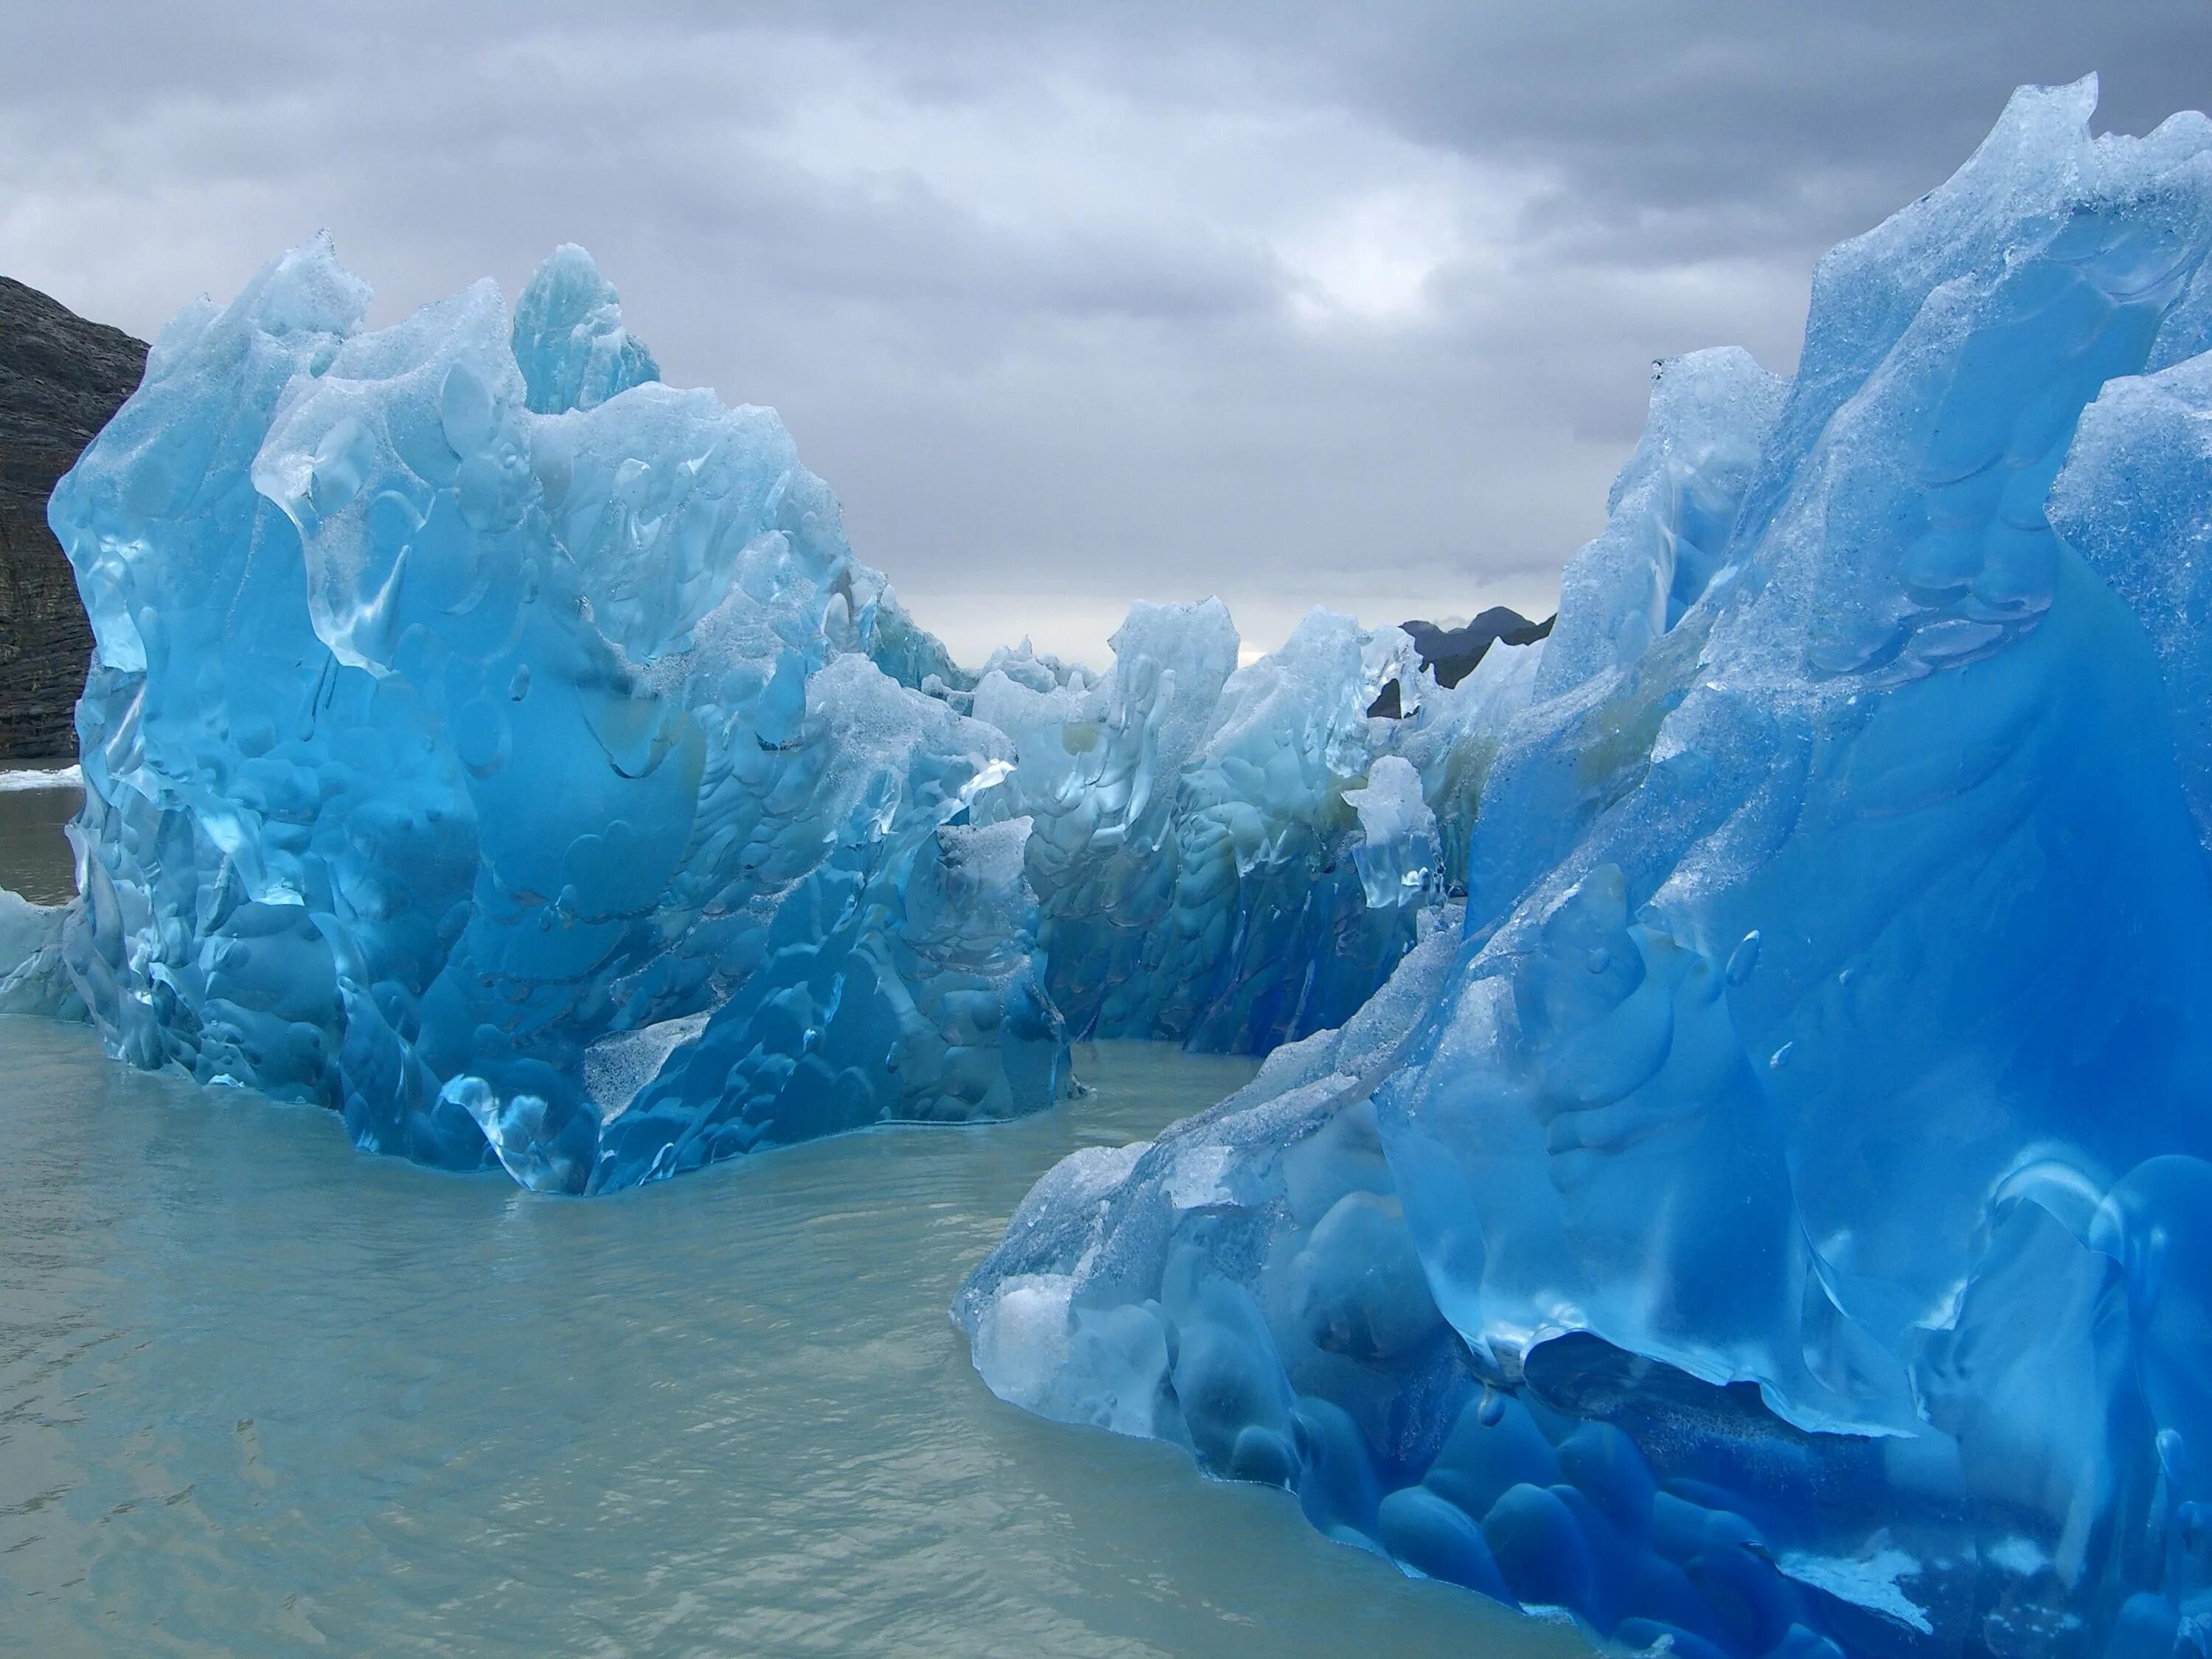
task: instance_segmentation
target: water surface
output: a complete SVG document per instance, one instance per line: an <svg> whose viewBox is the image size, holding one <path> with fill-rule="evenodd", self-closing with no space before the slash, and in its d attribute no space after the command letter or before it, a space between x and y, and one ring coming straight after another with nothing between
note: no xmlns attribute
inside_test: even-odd
<svg viewBox="0 0 2212 1659"><path fill-rule="evenodd" d="M61 827L76 813L83 797L73 762L0 760L0 883L40 903L64 902L74 894L74 858Z"/></svg>
<svg viewBox="0 0 2212 1659"><path fill-rule="evenodd" d="M1249 1063L1123 1043L1078 1051L1098 1094L1036 1119L983 1130L893 1130L811 1145L606 1199L562 1200L356 1153L330 1115L109 1066L84 1028L0 1020L0 1648L28 1653L732 1654L1528 1654L1577 1650L1573 1638L1320 1538L1285 1494L1200 1481L1182 1452L1032 1419L983 1389L944 1310L1036 1176L1076 1146L1142 1138L1242 1082Z"/></svg>

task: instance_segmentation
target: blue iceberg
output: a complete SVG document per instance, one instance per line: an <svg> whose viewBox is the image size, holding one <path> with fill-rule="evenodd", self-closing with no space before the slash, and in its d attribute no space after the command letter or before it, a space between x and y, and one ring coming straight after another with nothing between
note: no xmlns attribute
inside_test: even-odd
<svg viewBox="0 0 2212 1659"><path fill-rule="evenodd" d="M845 544L836 502L771 412L665 386L584 252L565 247L540 269L513 318L488 283L381 331L358 329L368 291L316 243L272 263L230 307L188 309L160 337L143 384L56 491L49 516L76 569L99 643L79 718L88 802L75 830L83 897L60 929L68 978L119 1058L337 1108L360 1145L456 1170L499 1167L541 1190L608 1191L738 1152L884 1121L999 1118L1046 1104L1066 1088L1066 1037L1043 986L1015 827L971 824L969 806L1012 766L1004 736L917 690L917 671L950 665Z"/></svg>
<svg viewBox="0 0 2212 1659"><path fill-rule="evenodd" d="M1147 1146L1077 1153L1037 1185L953 1310L994 1391L1042 1414L1184 1444L1209 1474L1285 1486L1328 1534L1516 1605L1564 1607L1616 1641L1713 1657L1952 1652L2144 1656L2212 1650L2212 938L2205 568L2212 527L2212 122L2185 114L2144 138L2088 136L2095 83L2020 92L1983 148L1949 183L1820 263L1799 373L1784 386L1738 352L1702 353L1662 366L1649 430L1615 489L1607 530L1572 563L1529 700L1490 737L1463 848L1464 924L1416 939L1384 987L1340 1027L1275 1049L1248 1089ZM1391 829L1359 868L1411 871Z"/></svg>
<svg viewBox="0 0 2212 1659"><path fill-rule="evenodd" d="M1533 685L1536 653L1499 647L1461 685L1439 689L1403 633L1316 611L1280 653L1238 670L1238 637L1219 603L1133 611L1103 677L1018 650L966 675L847 546L836 503L772 412L666 386L587 253L564 246L539 268L511 316L489 282L380 331L359 327L369 293L319 241L276 260L228 307L191 307L161 336L143 385L55 492L49 512L93 620L98 650L78 715L87 805L74 830L82 896L66 914L0 913L0 1010L89 1016L118 1059L337 1109L359 1146L452 1170L500 1169L538 1191L608 1192L761 1148L887 1121L975 1122L1036 1109L1069 1092L1069 1036L1167 1036L1203 1048L1259 1051L1346 1019L1445 912L1465 867L1479 779ZM1385 684L1400 691L1395 720L1367 713Z"/></svg>
<svg viewBox="0 0 2212 1659"><path fill-rule="evenodd" d="M968 696L974 714L1006 733L1018 757L1013 773L978 811L1030 818L1026 872L1039 901L1051 993L1076 1037L1157 1037L1206 1051L1253 1053L1340 1024L1370 998L1462 885L1480 784L1509 721L1530 699L1539 649L1494 647L1466 680L1441 689L1401 629L1364 629L1352 619L1316 609L1278 652L1237 669L1238 635L1218 600L1194 605L1136 605L1114 640L1115 665L1099 678L1025 653L1000 652ZM1399 718L1369 714L1384 686L1398 690Z"/></svg>

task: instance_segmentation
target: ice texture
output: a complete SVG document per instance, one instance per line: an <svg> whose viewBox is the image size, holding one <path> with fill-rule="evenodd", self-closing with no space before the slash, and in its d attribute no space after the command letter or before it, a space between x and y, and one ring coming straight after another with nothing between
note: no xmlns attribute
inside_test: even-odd
<svg viewBox="0 0 2212 1659"><path fill-rule="evenodd" d="M359 1145L453 1169L501 1167L533 1188L603 1192L756 1147L885 1120L995 1118L1046 1105L1066 1087L1066 1042L1036 960L1035 902L1001 832L967 823L1012 760L1004 736L919 690L919 672L950 665L846 545L836 504L772 412L664 386L586 254L563 247L537 273L513 318L489 282L379 331L359 326L369 293L319 241L272 262L229 307L195 306L161 335L143 384L55 491L49 513L90 611L98 650L78 715L87 802L74 831L84 896L62 931L69 972L113 1054L339 1109Z"/></svg>
<svg viewBox="0 0 2212 1659"><path fill-rule="evenodd" d="M965 674L846 546L836 502L771 412L665 386L586 252L564 246L540 267L510 317L489 282L374 332L359 327L368 292L318 242L277 259L229 307L191 307L161 335L143 384L54 494L50 517L75 567L99 645L79 718L87 804L75 831L84 897L8 999L49 1012L84 1005L118 1057L339 1109L360 1146L561 1192L606 1192L763 1147L888 1121L973 1121L1034 1109L1068 1091L1068 1033L1150 1036L1250 1053L1343 1021L1373 994L1462 880L1481 776L1533 685L1539 650L1499 647L1460 685L1440 689L1401 632L1316 611L1279 652L1238 669L1238 635L1221 604L1135 607L1103 677L1019 648ZM1387 684L1401 718L1366 714Z"/></svg>
<svg viewBox="0 0 2212 1659"><path fill-rule="evenodd" d="M2212 890L2200 829L2208 799L2203 555L2211 535L2212 122L2184 114L2145 137L2088 136L2094 82L2017 93L1990 137L1951 181L1820 263L1798 374L1783 388L1736 353L1665 364L1606 532L1576 559L1531 702L1489 752L1466 849L1464 931L1432 934L1343 1028L1277 1049L1243 1092L1141 1149L1081 1154L1041 1182L954 1307L990 1386L1032 1411L1185 1444L1208 1473L1285 1486L1324 1532L1506 1601L1565 1607L1611 1639L1698 1656L2204 1653L2212 1626Z"/></svg>
<svg viewBox="0 0 2212 1659"><path fill-rule="evenodd" d="M1788 384L1738 347L1689 353L1656 366L1646 432L1609 492L1607 527L1563 573L1561 607L1545 653L1535 692L1549 699L1609 670L1630 665L1682 618L1711 582L1768 436L1780 415Z"/></svg>
<svg viewBox="0 0 2212 1659"><path fill-rule="evenodd" d="M1406 757L1393 753L1377 758L1370 769L1365 787L1346 791L1344 798L1358 814L1360 834L1352 854L1369 907L1381 911L1419 902L1430 890L1440 870L1437 816L1425 801L1419 773Z"/></svg>
<svg viewBox="0 0 2212 1659"><path fill-rule="evenodd" d="M1464 869L1480 785L1509 722L1528 702L1542 647L1495 647L1457 686L1440 689L1403 632L1316 609L1279 650L1238 669L1238 637L1226 609L1216 599L1199 605L1137 605L1114 640L1115 665L1099 678L1024 652L996 655L972 690L973 714L1007 733L1018 757L1012 776L978 811L1030 817L1026 874L1041 902L1050 993L1078 1037L1154 1037L1209 1051L1256 1053L1340 1023L1365 1002L1427 928ZM1398 688L1402 718L1372 718L1366 713L1384 685Z"/></svg>
<svg viewBox="0 0 2212 1659"><path fill-rule="evenodd" d="M649 350L623 327L617 291L601 276L586 249L565 243L542 264L518 307L512 332L513 351L525 384L526 408L540 415L592 408L629 387L661 379Z"/></svg>
<svg viewBox="0 0 2212 1659"><path fill-rule="evenodd" d="M2178 760L2201 837L2212 844L2212 520L2204 506L2212 497L2212 357L2199 354L2154 374L2112 382L2084 414L2072 449L2048 504L2053 522L2068 544L2134 609L2149 634L2164 678Z"/></svg>
<svg viewBox="0 0 2212 1659"><path fill-rule="evenodd" d="M71 986L63 961L63 933L70 915L66 907L38 905L4 888L0 888L0 1016L40 1016L81 1019L85 1012Z"/></svg>

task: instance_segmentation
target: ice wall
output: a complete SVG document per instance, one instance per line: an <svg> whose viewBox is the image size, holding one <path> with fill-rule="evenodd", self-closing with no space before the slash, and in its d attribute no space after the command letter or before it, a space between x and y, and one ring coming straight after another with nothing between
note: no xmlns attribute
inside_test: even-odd
<svg viewBox="0 0 2212 1659"><path fill-rule="evenodd" d="M9 1006L88 1006L111 1049L136 1063L338 1107L362 1146L561 1191L606 1191L769 1145L889 1120L971 1121L1034 1109L1066 1089L1066 1033L1138 1036L1250 1052L1340 1022L1368 999L1463 881L1476 796L1508 719L1528 701L1539 651L1501 648L1449 691L1420 672L1405 635L1316 611L1279 652L1238 670L1237 634L1220 605L1136 607L1103 678L1019 649L966 675L845 545L836 503L772 414L666 386L584 251L556 250L508 314L488 282L381 331L359 330L368 290L315 244L275 262L228 308L193 307L162 335L143 385L55 494L51 518L76 568L100 647L79 718L88 799L76 833L85 899ZM1387 682L1404 717L1365 713Z"/></svg>
<svg viewBox="0 0 2212 1659"><path fill-rule="evenodd" d="M2018 94L1987 143L1950 183L1821 262L1799 373L1784 397L1741 358L1709 355L1667 369L1606 533L1577 559L1539 689L1490 762L1468 847L1465 938L1423 946L1344 1030L1278 1051L1247 1091L1143 1149L1079 1154L1040 1183L954 1310L993 1388L1031 1410L1185 1443L1210 1473L1285 1485L1329 1534L1509 1601L1566 1607L1613 1638L1699 1655L1942 1652L2162 1655L2204 1643L2212 1423L2212 1120L2205 1114L2212 892L2189 802L2203 803L2196 561L2212 523L2201 422L2212 229L2212 123L2184 115L2147 138L2088 137L2094 84Z"/></svg>
<svg viewBox="0 0 2212 1659"><path fill-rule="evenodd" d="M1027 876L1041 901L1051 993L1077 1036L1156 1037L1212 1051L1256 1053L1340 1023L1361 1006L1441 915L1440 905L1465 878L1465 853L1483 778L1509 721L1528 702L1542 646L1493 647L1467 680L1441 690L1398 628L1363 630L1354 620L1316 609L1279 651L1239 670L1236 629L1220 603L1136 606L1114 641L1115 665L1097 680L1022 653L1000 653L972 691L973 714L1009 734L1017 758L1012 777L981 811L1030 817ZM1366 712L1385 684L1398 688L1403 718L1370 718Z"/></svg>
<svg viewBox="0 0 2212 1659"><path fill-rule="evenodd" d="M2202 838L2212 843L2212 654L2204 646L2212 631L2212 519L2204 510L2212 495L2212 357L2197 355L2144 377L2114 381L2085 413L2071 454L2054 488L2050 505L2052 520L2066 540L2141 617L2160 659L2183 779Z"/></svg>
<svg viewBox="0 0 2212 1659"><path fill-rule="evenodd" d="M1000 667L978 684L975 711L1012 736L1018 763L1006 799L1035 818L1030 878L1043 904L1055 995L1077 1032L1108 1036L1163 1036L1207 1048L1252 1051L1349 1014L1411 943L1412 918L1371 909L1342 850L1354 819L1341 794L1365 776L1370 750L1365 708L1405 642L1368 636L1348 619L1316 612L1273 658L1236 672L1237 637L1218 601L1195 607L1139 607L1115 638L1115 668L1096 686L1031 691Z"/></svg>
<svg viewBox="0 0 2212 1659"><path fill-rule="evenodd" d="M888 1119L993 1117L1045 1105L1065 1085L1065 1037L1039 983L1034 902L1000 837L962 826L1011 763L1005 738L916 689L943 657L845 544L836 504L771 412L665 386L582 251L564 247L538 271L512 319L489 283L375 332L359 328L368 291L319 242L273 262L230 307L188 309L156 343L145 382L55 492L49 517L76 569L99 643L79 720L88 801L75 833L85 895L64 939L68 968L112 1051L133 1062L338 1107L359 1144L450 1168L503 1167L530 1187L604 1191L763 1145Z"/></svg>
<svg viewBox="0 0 2212 1659"><path fill-rule="evenodd" d="M68 915L67 907L36 905L12 891L0 888L0 1016L42 1016L82 1019L84 1007L72 988L63 960L62 939Z"/></svg>

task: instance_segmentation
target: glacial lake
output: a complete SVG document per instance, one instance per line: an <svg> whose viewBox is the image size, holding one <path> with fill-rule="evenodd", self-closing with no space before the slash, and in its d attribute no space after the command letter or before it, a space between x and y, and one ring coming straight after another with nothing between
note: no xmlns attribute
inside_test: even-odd
<svg viewBox="0 0 2212 1659"><path fill-rule="evenodd" d="M331 1115L111 1066L87 1028L0 1019L0 1650L28 1654L912 1655L1565 1655L1588 1651L1579 1638L1321 1538L1284 1493L1202 1481L1181 1451L1040 1421L994 1400L976 1377L945 1309L1036 1176L1075 1147L1142 1139L1242 1084L1252 1064L1137 1042L1082 1047L1077 1070L1097 1091L1037 1118L986 1129L890 1129L778 1152L605 1200L539 1198L495 1177L447 1177L354 1152ZM37 891L68 864L49 842L74 799L23 789L0 793L0 880Z"/></svg>

